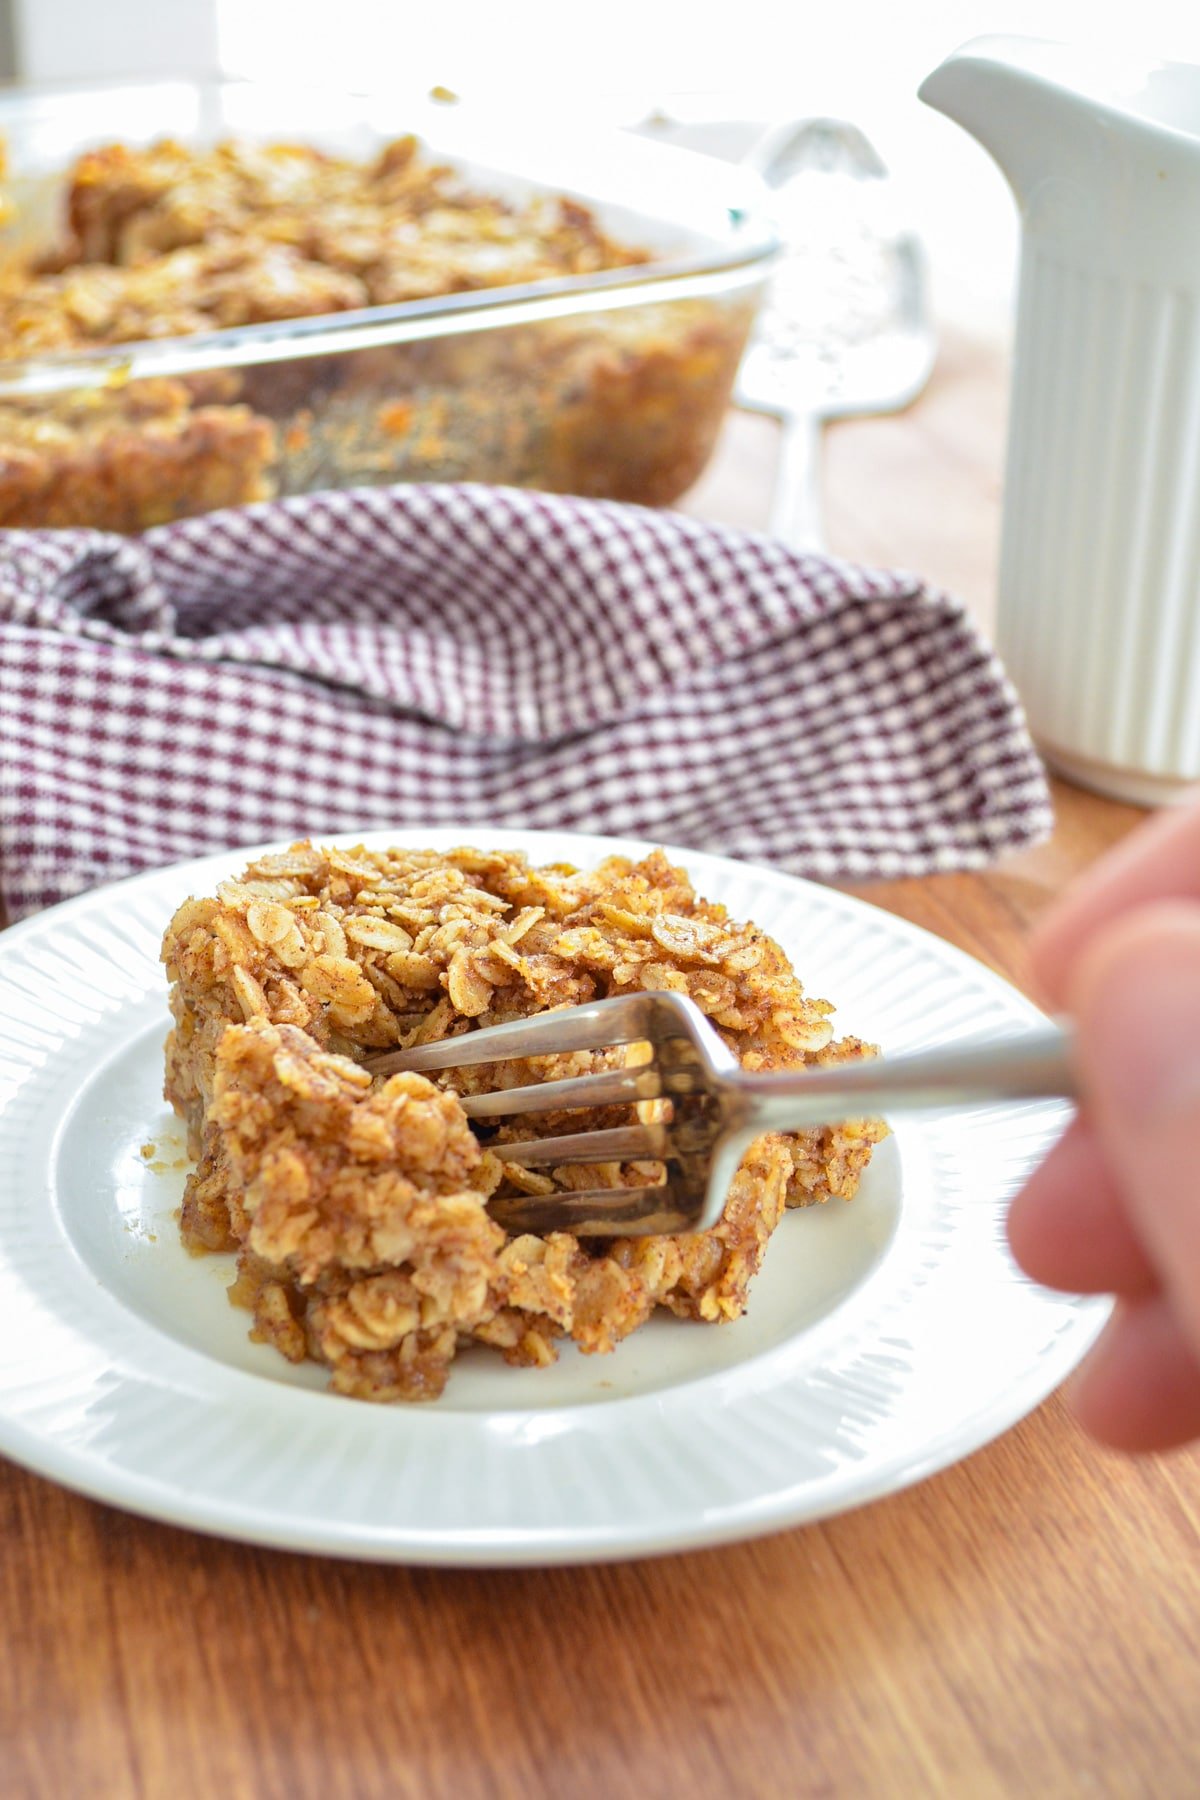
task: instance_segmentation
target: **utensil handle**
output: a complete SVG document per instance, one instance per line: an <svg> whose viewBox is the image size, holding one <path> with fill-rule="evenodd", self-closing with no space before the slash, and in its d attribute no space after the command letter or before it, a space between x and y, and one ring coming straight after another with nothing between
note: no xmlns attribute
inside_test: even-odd
<svg viewBox="0 0 1200 1800"><path fill-rule="evenodd" d="M796 411L783 414L780 450L768 528L770 533L793 549L819 551L824 548L819 475L822 422L816 414Z"/></svg>
<svg viewBox="0 0 1200 1800"><path fill-rule="evenodd" d="M931 1111L1051 1098L1075 1098L1071 1034L1068 1029L1055 1024L1004 1043L971 1043L903 1056L874 1058L850 1065L784 1075L743 1075L733 1078L738 1129L756 1132L793 1130L904 1111Z"/></svg>

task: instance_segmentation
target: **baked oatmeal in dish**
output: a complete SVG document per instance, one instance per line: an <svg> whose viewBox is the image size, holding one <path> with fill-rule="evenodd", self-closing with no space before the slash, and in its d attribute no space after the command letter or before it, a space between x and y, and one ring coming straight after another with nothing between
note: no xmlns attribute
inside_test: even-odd
<svg viewBox="0 0 1200 1800"><path fill-rule="evenodd" d="M857 1038L834 1039L828 1002L807 997L778 944L698 894L660 850L636 863L614 856L591 870L532 865L520 854L462 848L450 852L322 848L304 842L249 864L240 877L180 906L163 939L174 1023L166 1048L166 1096L186 1122L196 1167L187 1184L180 1222L189 1250L237 1252L232 1300L253 1312L252 1335L296 1362L311 1358L330 1367L336 1392L372 1400L418 1400L440 1395L457 1350L472 1342L492 1346L514 1364L552 1363L561 1338L588 1352L609 1351L660 1307L687 1319L716 1322L740 1316L772 1232L787 1208L852 1195L884 1126L865 1122L760 1138L744 1157L719 1224L700 1234L586 1241L564 1232L508 1238L486 1209L493 1194L653 1182L658 1164L571 1165L544 1173L504 1163L465 1118L459 1094L588 1072L620 1052L578 1053L448 1071L435 1082L413 1073L373 1078L361 1057L635 989L672 989L692 996L748 1070L834 1064L873 1053ZM507 1140L577 1128L562 1111L500 1124ZM628 1123L633 1110L615 1106L588 1114L595 1126Z"/></svg>
<svg viewBox="0 0 1200 1800"><path fill-rule="evenodd" d="M160 419L162 381L143 381L114 358L111 368L38 387L43 361L211 334L526 286L616 275L652 261L648 249L610 236L588 205L541 191L519 199L481 191L406 135L359 160L300 143L225 142L202 150L168 139L140 149L112 143L82 153L65 176L57 236L10 259L0 275L0 365L33 368L35 380L0 386L0 523L30 526L84 524L126 532L221 505L332 486L400 480L485 480L657 504L673 500L695 479L711 449L755 306L744 297L652 303L495 329L480 327L345 352L215 361L209 374L167 368L174 390L170 421Z"/></svg>

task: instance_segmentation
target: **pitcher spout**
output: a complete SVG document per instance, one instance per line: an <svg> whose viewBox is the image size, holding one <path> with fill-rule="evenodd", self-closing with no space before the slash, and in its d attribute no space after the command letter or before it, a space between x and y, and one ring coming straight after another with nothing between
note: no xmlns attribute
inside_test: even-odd
<svg viewBox="0 0 1200 1800"><path fill-rule="evenodd" d="M1008 180L1023 210L1041 184L1063 178L1101 179L1107 139L1103 121L1109 74L1100 61L1069 45L1029 38L985 35L964 44L927 77L918 91L921 100L957 122L991 154Z"/></svg>

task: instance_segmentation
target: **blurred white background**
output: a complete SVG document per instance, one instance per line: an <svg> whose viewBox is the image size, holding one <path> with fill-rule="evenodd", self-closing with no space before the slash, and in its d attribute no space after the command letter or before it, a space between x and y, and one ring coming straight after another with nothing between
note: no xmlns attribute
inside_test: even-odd
<svg viewBox="0 0 1200 1800"><path fill-rule="evenodd" d="M1095 0L846 0L837 5L800 6L781 0L734 0L724 8L698 6L695 0L456 0L452 6L433 0L0 0L18 78L39 83L174 73L213 74L396 91L398 103L437 84L469 99L507 97L515 108L634 124L655 113L688 125L692 136L734 155L749 139L748 125L797 114L834 113L853 118L878 143L930 248L941 316L986 334L1002 332L1007 322L1016 252L1016 218L1005 184L985 154L952 124L922 107L915 97L921 78L960 42L982 32L1010 32L1099 43L1131 58L1200 61L1200 0L1143 0L1122 19Z"/></svg>

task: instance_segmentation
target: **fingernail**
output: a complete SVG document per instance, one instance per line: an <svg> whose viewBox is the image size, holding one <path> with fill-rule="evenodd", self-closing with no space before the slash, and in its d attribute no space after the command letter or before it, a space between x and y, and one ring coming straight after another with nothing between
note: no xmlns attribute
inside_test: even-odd
<svg viewBox="0 0 1200 1800"><path fill-rule="evenodd" d="M1079 1056L1086 1080L1101 1099L1115 1103L1126 1116L1148 1122L1200 1109L1200 908L1171 907L1148 909L1113 928L1082 961L1072 996L1079 1037Z"/></svg>

